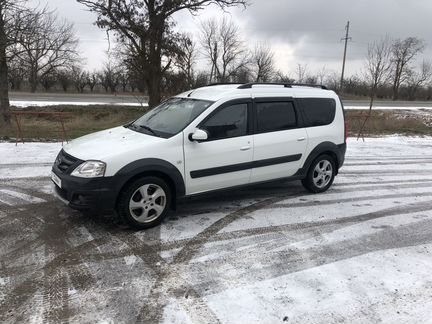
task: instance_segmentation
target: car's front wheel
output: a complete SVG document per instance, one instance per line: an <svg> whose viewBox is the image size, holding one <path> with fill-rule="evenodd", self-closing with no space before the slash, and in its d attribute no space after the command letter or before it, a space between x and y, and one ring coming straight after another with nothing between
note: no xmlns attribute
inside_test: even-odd
<svg viewBox="0 0 432 324"><path fill-rule="evenodd" d="M147 229L159 225L162 221L169 211L171 200L171 192L169 187L166 182L159 178L150 176L138 179L126 187L120 195L117 206L117 211L121 219L122 219L130 226L136 229Z"/></svg>
<svg viewBox="0 0 432 324"><path fill-rule="evenodd" d="M334 159L330 155L325 154L316 158L311 165L308 171L306 178L302 180L303 186L309 191L313 193L320 193L326 191L333 183L336 172L336 167Z"/></svg>

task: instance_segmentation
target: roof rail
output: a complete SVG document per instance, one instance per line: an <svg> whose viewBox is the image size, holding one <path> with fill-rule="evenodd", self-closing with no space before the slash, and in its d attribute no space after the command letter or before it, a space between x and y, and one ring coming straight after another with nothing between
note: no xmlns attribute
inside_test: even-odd
<svg viewBox="0 0 432 324"><path fill-rule="evenodd" d="M213 86L226 85L238 85L242 83L236 82L238 83L222 82L220 83L212 83L205 86L208 87Z"/></svg>
<svg viewBox="0 0 432 324"><path fill-rule="evenodd" d="M299 83L278 83L272 82L268 83L257 82L253 83L247 83L239 86L238 89L249 89L253 87L255 85L276 85L283 86L286 88L292 88L293 86L297 86L310 87L319 88L324 90L328 90L328 88L322 85L311 84Z"/></svg>

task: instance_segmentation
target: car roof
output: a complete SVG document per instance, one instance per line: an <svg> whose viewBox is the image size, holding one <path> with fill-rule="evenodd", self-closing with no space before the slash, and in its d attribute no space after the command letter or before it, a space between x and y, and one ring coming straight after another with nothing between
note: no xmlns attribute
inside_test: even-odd
<svg viewBox="0 0 432 324"><path fill-rule="evenodd" d="M265 96L278 97L276 96L287 97L309 97L332 98L336 96L334 92L325 88L326 87L312 85L280 84L221 84L219 85L212 85L199 88L182 93L176 96L177 97L196 99L212 101L217 101L226 98L244 97Z"/></svg>

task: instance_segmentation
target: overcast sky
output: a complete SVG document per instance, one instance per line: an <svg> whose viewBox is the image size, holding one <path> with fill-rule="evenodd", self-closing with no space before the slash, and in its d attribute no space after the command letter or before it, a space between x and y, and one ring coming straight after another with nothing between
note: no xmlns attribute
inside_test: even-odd
<svg viewBox="0 0 432 324"><path fill-rule="evenodd" d="M350 35L353 39L349 44L347 62L347 74L359 73L368 43L387 35L393 38L402 38L414 35L426 41L428 47L420 59L432 59L432 34L431 29L432 21L432 0L279 0L250 0L251 4L246 10L230 9L225 13L214 7L209 7L193 18L187 11L175 16L179 30L195 34L198 42L200 21L213 17L229 16L240 26L247 44L266 43L270 44L275 52L278 68L294 77L297 63L307 64L309 72L313 72L325 66L329 70L340 72L343 52L343 44L340 40L344 37L346 21L351 21ZM103 63L108 46L106 33L94 26L95 16L74 0L31 0L32 5L47 3L50 8L57 9L60 16L74 22L80 41L80 50L89 69L96 69ZM201 58L200 65L204 63Z"/></svg>

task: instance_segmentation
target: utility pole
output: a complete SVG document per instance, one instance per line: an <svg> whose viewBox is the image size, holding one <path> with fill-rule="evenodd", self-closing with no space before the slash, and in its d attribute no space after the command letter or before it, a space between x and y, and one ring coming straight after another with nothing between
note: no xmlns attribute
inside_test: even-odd
<svg viewBox="0 0 432 324"><path fill-rule="evenodd" d="M341 39L341 41L345 41L344 51L343 60L342 71L341 75L340 88L340 92L342 92L343 91L344 79L345 66L346 60L347 48L347 44L349 40L353 40L352 39L349 35L350 22L348 20L346 27L345 26L346 33L345 37Z"/></svg>

